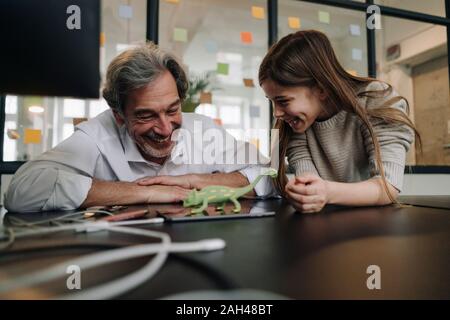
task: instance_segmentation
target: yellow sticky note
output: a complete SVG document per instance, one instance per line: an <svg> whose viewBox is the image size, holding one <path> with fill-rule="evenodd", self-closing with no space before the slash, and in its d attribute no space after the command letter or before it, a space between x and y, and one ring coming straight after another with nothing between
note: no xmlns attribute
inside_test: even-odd
<svg viewBox="0 0 450 320"><path fill-rule="evenodd" d="M27 144L40 144L41 142L41 130L37 129L32 129L26 128L24 132L24 143Z"/></svg>
<svg viewBox="0 0 450 320"><path fill-rule="evenodd" d="M253 5L251 10L252 12L252 16L257 19L264 19L265 17L265 12L264 7L254 6Z"/></svg>
<svg viewBox="0 0 450 320"><path fill-rule="evenodd" d="M326 11L319 11L318 15L319 19L319 22L327 24L330 24L330 13Z"/></svg>
<svg viewBox="0 0 450 320"><path fill-rule="evenodd" d="M288 17L288 22L289 28L294 29L300 29L301 27L300 19L297 17Z"/></svg>
<svg viewBox="0 0 450 320"><path fill-rule="evenodd" d="M188 35L187 34L187 30L183 28L174 28L173 35L173 40L179 42L187 42Z"/></svg>
<svg viewBox="0 0 450 320"><path fill-rule="evenodd" d="M102 46L104 46L106 41L106 37L104 32L101 32L100 35L100 46L104 47Z"/></svg>

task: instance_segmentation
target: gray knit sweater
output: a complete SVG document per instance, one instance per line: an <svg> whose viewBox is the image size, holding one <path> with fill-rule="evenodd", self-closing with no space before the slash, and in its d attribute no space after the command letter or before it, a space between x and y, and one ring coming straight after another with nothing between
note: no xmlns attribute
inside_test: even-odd
<svg viewBox="0 0 450 320"><path fill-rule="evenodd" d="M287 150L288 161L291 168L297 175L306 172L312 172L317 174L325 180L341 182L354 182L363 181L377 175L375 163L375 150L368 130L356 114L341 111L329 119L321 122L316 122L302 134L295 133L291 136ZM391 124L378 120L370 120L380 143L381 157L387 181L400 191L402 188L406 154L413 140L413 133L411 129L403 125ZM384 102L398 95L394 90L389 96L378 98L361 98L359 103L366 108L375 108L381 106ZM386 88L386 84L379 82L372 82L364 90L378 90ZM390 107L406 111L406 102L402 99Z"/></svg>

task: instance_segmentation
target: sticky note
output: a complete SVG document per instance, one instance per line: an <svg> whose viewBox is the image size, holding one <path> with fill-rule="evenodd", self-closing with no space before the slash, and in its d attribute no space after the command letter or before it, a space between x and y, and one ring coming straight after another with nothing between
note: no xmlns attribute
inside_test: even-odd
<svg viewBox="0 0 450 320"><path fill-rule="evenodd" d="M187 34L187 30L183 28L174 28L173 36L173 40L179 42L187 42L188 35Z"/></svg>
<svg viewBox="0 0 450 320"><path fill-rule="evenodd" d="M352 24L349 26L350 30L350 34L354 36L359 36L361 35L361 31L360 26L355 24Z"/></svg>
<svg viewBox="0 0 450 320"><path fill-rule="evenodd" d="M298 17L288 17L288 22L289 28L294 29L300 29L301 25L300 20Z"/></svg>
<svg viewBox="0 0 450 320"><path fill-rule="evenodd" d="M361 49L353 48L352 51L352 59L356 61L361 61L362 59L362 51Z"/></svg>
<svg viewBox="0 0 450 320"><path fill-rule="evenodd" d="M127 5L120 5L119 8L119 17L126 19L131 19L133 15L133 9L131 6Z"/></svg>
<svg viewBox="0 0 450 320"><path fill-rule="evenodd" d="M24 143L27 144L40 144L41 142L41 130L37 129L33 129L25 128L24 133Z"/></svg>
<svg viewBox="0 0 450 320"><path fill-rule="evenodd" d="M224 75L228 75L229 71L229 64L225 63L218 63L217 66L217 73L220 74Z"/></svg>
<svg viewBox="0 0 450 320"><path fill-rule="evenodd" d="M319 11L318 15L319 21L319 22L327 24L330 24L330 13L326 11Z"/></svg>
<svg viewBox="0 0 450 320"><path fill-rule="evenodd" d="M223 124L222 120L220 118L217 118L213 119L214 123L219 126L222 126Z"/></svg>
<svg viewBox="0 0 450 320"><path fill-rule="evenodd" d="M217 42L216 42L212 40L209 40L205 42L205 47L207 52L212 53L216 53L218 51L218 47Z"/></svg>
<svg viewBox="0 0 450 320"><path fill-rule="evenodd" d="M357 76L357 71L355 70L346 70L347 72L348 73L354 76Z"/></svg>
<svg viewBox="0 0 450 320"><path fill-rule="evenodd" d="M106 36L104 32L101 32L100 35L100 46L102 46L102 48L105 44L106 40Z"/></svg>
<svg viewBox="0 0 450 320"><path fill-rule="evenodd" d="M212 94L209 92L201 92L200 97L200 103L202 103L211 104L212 102Z"/></svg>
<svg viewBox="0 0 450 320"><path fill-rule="evenodd" d="M247 44L251 44L253 40L252 33L250 32L241 32L241 42Z"/></svg>
<svg viewBox="0 0 450 320"><path fill-rule="evenodd" d="M252 12L252 16L257 19L264 19L265 17L265 12L264 7L254 6L253 5L251 10Z"/></svg>
<svg viewBox="0 0 450 320"><path fill-rule="evenodd" d="M250 106L249 111L251 119L252 118L256 118L260 117L260 108L259 106L251 105Z"/></svg>
<svg viewBox="0 0 450 320"><path fill-rule="evenodd" d="M168 3L177 4L179 3L179 0L164 0Z"/></svg>
<svg viewBox="0 0 450 320"><path fill-rule="evenodd" d="M248 87L254 87L254 83L253 79L249 78L244 78L243 81L245 86Z"/></svg>

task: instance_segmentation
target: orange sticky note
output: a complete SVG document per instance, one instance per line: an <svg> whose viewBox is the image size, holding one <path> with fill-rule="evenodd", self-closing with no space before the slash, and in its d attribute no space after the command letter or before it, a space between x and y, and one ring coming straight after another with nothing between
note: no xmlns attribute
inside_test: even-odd
<svg viewBox="0 0 450 320"><path fill-rule="evenodd" d="M202 103L211 104L212 102L212 94L209 92L201 92L200 97L200 103Z"/></svg>
<svg viewBox="0 0 450 320"><path fill-rule="evenodd" d="M164 0L168 3L177 4L179 3L179 0Z"/></svg>
<svg viewBox="0 0 450 320"><path fill-rule="evenodd" d="M222 120L220 118L217 118L213 119L214 123L219 126L222 126L223 124Z"/></svg>
<svg viewBox="0 0 450 320"><path fill-rule="evenodd" d="M264 7L254 6L253 5L251 10L252 12L252 16L257 19L264 19L265 17L265 12Z"/></svg>
<svg viewBox="0 0 450 320"><path fill-rule="evenodd" d="M27 144L40 144L41 142L41 130L37 129L32 129L26 128L24 132L24 143Z"/></svg>
<svg viewBox="0 0 450 320"><path fill-rule="evenodd" d="M300 29L301 25L300 20L298 17L288 17L288 22L289 28L294 29Z"/></svg>
<svg viewBox="0 0 450 320"><path fill-rule="evenodd" d="M248 87L254 87L254 84L253 79L248 78L244 78L243 81L245 86Z"/></svg>
<svg viewBox="0 0 450 320"><path fill-rule="evenodd" d="M104 32L101 32L100 35L100 46L104 47L102 46L104 46L106 41L106 37Z"/></svg>
<svg viewBox="0 0 450 320"><path fill-rule="evenodd" d="M241 32L241 41L242 43L251 44L252 42L252 33L250 32Z"/></svg>

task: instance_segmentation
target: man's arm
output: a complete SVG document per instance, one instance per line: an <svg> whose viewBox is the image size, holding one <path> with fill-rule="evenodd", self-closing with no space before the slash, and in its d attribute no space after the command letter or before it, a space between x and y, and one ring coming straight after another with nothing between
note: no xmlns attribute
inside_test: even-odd
<svg viewBox="0 0 450 320"><path fill-rule="evenodd" d="M159 176L143 178L136 181L138 185L143 186L159 185L172 186L177 186L188 189L201 189L210 185L221 185L236 188L242 187L248 185L249 183L248 179L240 172L233 172L229 173L196 174L190 174L175 176ZM255 196L254 190L250 191L246 196Z"/></svg>
<svg viewBox="0 0 450 320"><path fill-rule="evenodd" d="M165 203L182 201L187 195L190 190L179 187L159 186L143 186L130 182L117 182L103 181L94 179L86 198L80 207L83 208L100 205L125 205L149 203Z"/></svg>

